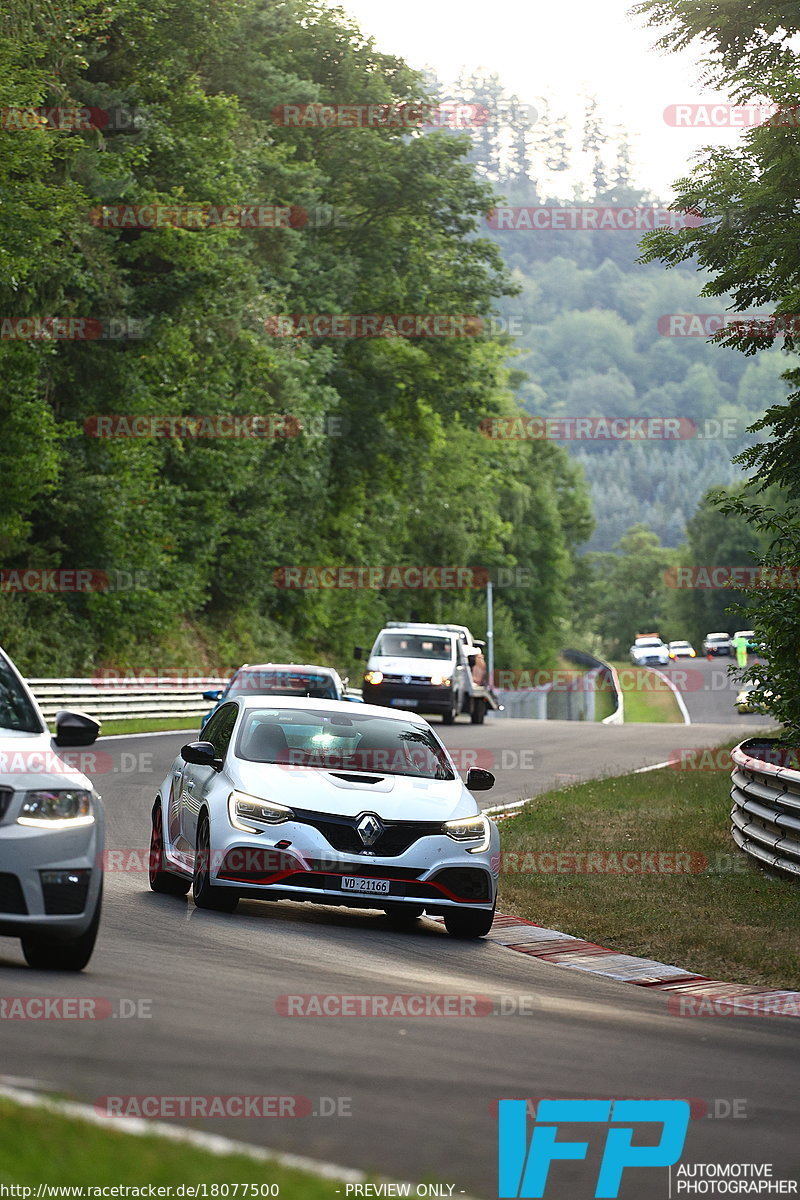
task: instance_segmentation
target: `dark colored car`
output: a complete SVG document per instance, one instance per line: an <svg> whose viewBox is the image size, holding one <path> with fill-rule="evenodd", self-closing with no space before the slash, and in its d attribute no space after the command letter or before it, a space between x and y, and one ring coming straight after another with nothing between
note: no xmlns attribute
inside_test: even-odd
<svg viewBox="0 0 800 1200"><path fill-rule="evenodd" d="M215 702L215 706L203 717L202 726L206 723L218 706L225 701L241 695L272 695L285 697L359 701L360 697L346 693L345 683L333 668L311 665L269 663L258 665L245 664L236 671L225 689L210 690L203 693L203 698Z"/></svg>

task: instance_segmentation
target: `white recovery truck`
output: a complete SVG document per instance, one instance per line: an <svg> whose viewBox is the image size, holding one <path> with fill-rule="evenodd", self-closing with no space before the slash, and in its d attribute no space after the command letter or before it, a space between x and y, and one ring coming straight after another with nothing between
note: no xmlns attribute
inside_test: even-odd
<svg viewBox="0 0 800 1200"><path fill-rule="evenodd" d="M484 642L475 640L467 627L459 625L393 621L388 623L378 635L367 660L363 686L363 702L391 707L409 709L425 714L440 714L444 724L452 724L460 713L469 713L472 724L482 724L487 710L499 711L502 707L491 689L483 652ZM363 648L355 647L355 659L364 659Z"/></svg>

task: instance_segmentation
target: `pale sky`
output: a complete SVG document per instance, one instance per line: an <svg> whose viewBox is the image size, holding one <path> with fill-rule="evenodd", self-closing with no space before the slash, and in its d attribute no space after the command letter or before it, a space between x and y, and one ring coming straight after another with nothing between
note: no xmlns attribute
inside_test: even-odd
<svg viewBox="0 0 800 1200"><path fill-rule="evenodd" d="M545 96L555 111L572 111L580 119L584 94L596 94L600 113L609 128L622 124L630 131L636 183L667 199L672 181L684 172L689 156L705 144L723 144L740 138L740 131L668 127L662 113L669 104L713 102L726 99L699 84L701 50L665 55L652 48L659 31L644 27L640 19L627 15L631 0L567 0L544 4L539 0L372 0L327 0L332 7L341 7L353 16L363 31L375 37L380 50L404 57L415 68L430 66L448 84L462 72L485 67L487 74L498 73L507 91L517 93L523 103L536 104L537 97Z"/></svg>

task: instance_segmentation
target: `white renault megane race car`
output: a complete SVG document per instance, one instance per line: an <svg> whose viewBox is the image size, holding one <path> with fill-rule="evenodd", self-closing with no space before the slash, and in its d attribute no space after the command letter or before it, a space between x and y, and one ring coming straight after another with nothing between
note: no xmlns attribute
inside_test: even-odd
<svg viewBox="0 0 800 1200"><path fill-rule="evenodd" d="M491 788L495 779L488 771L470 769L465 785L431 726L420 717L375 706L300 698L240 696L221 705L203 729L203 740L185 745L162 785L152 811L150 886L156 892L185 896L191 886L197 907L232 913L240 898L281 899L382 909L394 925L410 925L424 912L443 917L448 932L459 937L480 937L491 929L497 894L499 837L496 825L483 815L470 792Z"/></svg>

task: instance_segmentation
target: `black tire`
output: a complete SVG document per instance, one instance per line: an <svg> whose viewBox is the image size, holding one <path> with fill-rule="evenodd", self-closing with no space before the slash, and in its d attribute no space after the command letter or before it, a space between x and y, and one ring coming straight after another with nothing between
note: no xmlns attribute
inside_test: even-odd
<svg viewBox="0 0 800 1200"><path fill-rule="evenodd" d="M191 879L171 873L164 868L163 820L160 801L153 808L149 860L149 884L152 891L160 894L185 897L191 886Z"/></svg>
<svg viewBox="0 0 800 1200"><path fill-rule="evenodd" d="M74 939L60 940L40 934L30 934L22 937L21 942L24 956L29 966L39 970L78 972L84 969L91 958L99 928L102 906L102 882L91 924L84 933Z"/></svg>
<svg viewBox="0 0 800 1200"><path fill-rule="evenodd" d="M491 910L461 909L448 909L444 914L444 922L448 933L453 937L465 939L475 939L485 936L490 930L494 921L496 902Z"/></svg>
<svg viewBox="0 0 800 1200"><path fill-rule="evenodd" d="M210 883L210 829L208 817L204 815L199 820L196 839L195 862L192 884L192 890L195 906L202 909L223 913L233 913L238 905L239 896L235 890L231 889L215 887Z"/></svg>
<svg viewBox="0 0 800 1200"><path fill-rule="evenodd" d="M414 927L424 911L423 906L398 904L385 906L384 911L387 922L392 929L399 930L406 930Z"/></svg>
<svg viewBox="0 0 800 1200"><path fill-rule="evenodd" d="M451 706L450 710L442 715L442 723L449 726L454 724L459 711L458 704L458 699L457 695L453 695L451 699Z"/></svg>
<svg viewBox="0 0 800 1200"><path fill-rule="evenodd" d="M474 725L483 725L486 712L486 701L481 698L477 698L472 701L471 712L471 723Z"/></svg>

